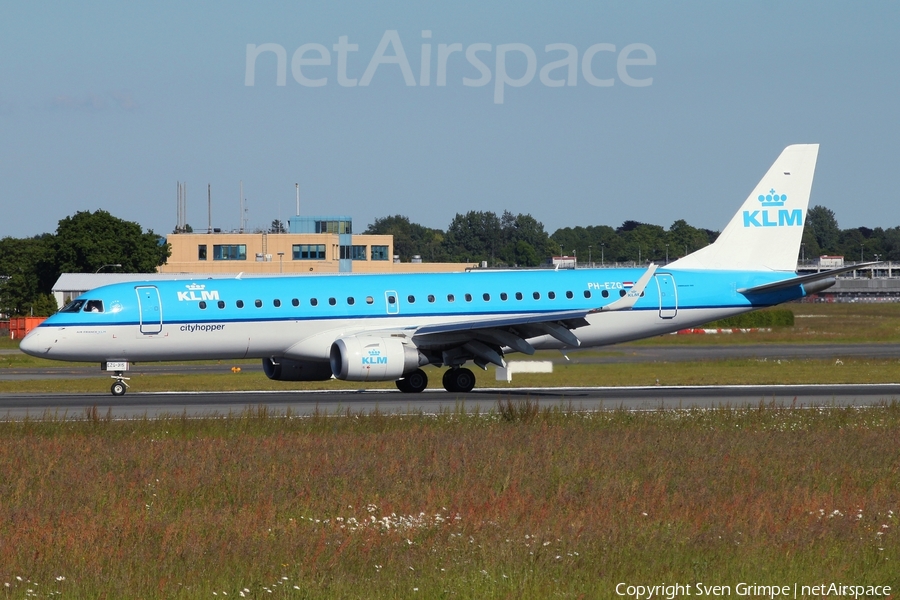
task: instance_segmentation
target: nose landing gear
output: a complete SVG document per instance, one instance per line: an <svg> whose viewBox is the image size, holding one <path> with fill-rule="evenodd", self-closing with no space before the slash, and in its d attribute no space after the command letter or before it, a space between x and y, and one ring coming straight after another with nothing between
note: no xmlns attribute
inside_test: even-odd
<svg viewBox="0 0 900 600"><path fill-rule="evenodd" d="M124 377L121 372L116 372L116 375L110 377L115 380L111 387L111 391L112 395L117 396L123 396L126 392L129 385L125 382L131 378Z"/></svg>

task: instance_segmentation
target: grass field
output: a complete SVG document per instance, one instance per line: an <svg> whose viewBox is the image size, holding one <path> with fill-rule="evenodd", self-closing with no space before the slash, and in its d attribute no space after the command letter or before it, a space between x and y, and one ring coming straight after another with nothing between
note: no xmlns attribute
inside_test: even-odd
<svg viewBox="0 0 900 600"><path fill-rule="evenodd" d="M615 598L615 584L700 583L735 586L741 582L765 585L816 585L823 582L900 586L900 404L872 409L761 409L578 414L519 403L480 416L450 411L434 417L369 415L274 419L262 410L237 417L204 420L32 422L0 424L0 580L5 597L140 598L283 597L296 598Z"/></svg>
<svg viewBox="0 0 900 600"><path fill-rule="evenodd" d="M792 409L776 408L580 413L522 403L501 405L486 415L453 410L434 416L343 413L302 418L269 414L265 408L223 418L108 421L93 415L63 422L52 419L0 422L0 598L62 597L67 598L617 598L616 585L691 584L730 586L730 596L740 596L738 584L806 586L835 583L900 587L900 403L868 409ZM568 385L621 385L896 381L900 360L830 361L718 361L697 363L575 364L558 367L552 381ZM794 305L796 327L745 336L667 336L640 343L895 342L900 334L900 305ZM136 389L283 389L316 385L270 382L259 371L220 375L135 377ZM109 382L98 374L89 380L0 382L0 391L104 391ZM0 354L7 367L59 366L16 354ZM515 385L548 385L547 375L515 376ZM490 372L477 372L480 386L502 386ZM361 387L355 383L327 382L326 386ZM628 344L608 350L627 353Z"/></svg>

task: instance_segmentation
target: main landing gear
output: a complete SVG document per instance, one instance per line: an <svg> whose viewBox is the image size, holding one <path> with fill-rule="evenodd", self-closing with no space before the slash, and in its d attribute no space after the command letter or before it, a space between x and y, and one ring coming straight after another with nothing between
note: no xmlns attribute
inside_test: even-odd
<svg viewBox="0 0 900 600"><path fill-rule="evenodd" d="M124 377L121 372L116 372L115 376L110 376L115 380L111 387L111 391L112 395L117 396L123 396L126 392L129 385L125 382L131 378Z"/></svg>
<svg viewBox="0 0 900 600"><path fill-rule="evenodd" d="M475 376L473 372L466 368L451 368L444 373L442 380L443 387L449 392L458 393L466 393L471 391L475 385ZM420 369L418 369L402 379L396 381L396 385L399 390L405 393L418 393L422 391L427 387L428 381L426 373Z"/></svg>
<svg viewBox="0 0 900 600"><path fill-rule="evenodd" d="M475 387L475 376L473 372L466 368L451 368L443 374L442 383L444 387L448 392L463 393L468 393Z"/></svg>

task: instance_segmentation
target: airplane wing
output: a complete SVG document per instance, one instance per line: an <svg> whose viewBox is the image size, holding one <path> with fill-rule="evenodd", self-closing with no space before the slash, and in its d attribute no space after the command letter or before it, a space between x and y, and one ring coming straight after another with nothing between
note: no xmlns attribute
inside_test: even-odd
<svg viewBox="0 0 900 600"><path fill-rule="evenodd" d="M766 293L789 288L799 285L805 285L817 282L828 283L827 285L816 286L815 291L820 291L834 284L833 278L837 275L861 268L881 263L879 261L860 263L851 266L847 266L802 276L798 276L776 282L761 285L750 288L737 289L737 292L744 294L757 294ZM808 294L814 290L807 289ZM832 281L828 284L830 278Z"/></svg>
<svg viewBox="0 0 900 600"><path fill-rule="evenodd" d="M588 325L586 317L591 314L630 310L641 296L658 268L652 263L627 294L612 303L597 308L537 313L512 316L506 315L494 317L486 316L462 321L405 328L401 330L386 330L385 333L395 334L400 333L407 337L422 351L440 355L441 363L450 365L459 364L470 359L482 367L489 363L505 367L501 349L508 348L529 355L534 354L535 349L527 340L531 338L547 335L570 347L579 347L581 342L572 330Z"/></svg>

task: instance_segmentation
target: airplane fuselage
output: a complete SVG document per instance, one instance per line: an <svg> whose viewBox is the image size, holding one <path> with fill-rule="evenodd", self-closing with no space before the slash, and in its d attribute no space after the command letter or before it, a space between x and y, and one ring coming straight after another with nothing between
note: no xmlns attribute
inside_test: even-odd
<svg viewBox="0 0 900 600"><path fill-rule="evenodd" d="M643 273L643 269L602 268L598 269L481 271L439 274L302 276L242 279L193 279L121 283L97 288L76 299L84 302L77 310L62 311L49 318L22 343L29 353L59 360L82 361L148 361L284 357L301 360L328 361L332 343L343 336L398 329L413 331L424 326L485 319L519 318L557 312L600 309L623 297ZM802 286L750 298L736 291L782 279L784 275L770 272L688 271L658 269L631 311L587 314L587 325L573 330L581 345L567 344L548 334L527 340L535 348L583 348L645 338L801 297ZM90 303L102 312L88 311Z"/></svg>

